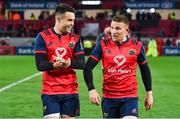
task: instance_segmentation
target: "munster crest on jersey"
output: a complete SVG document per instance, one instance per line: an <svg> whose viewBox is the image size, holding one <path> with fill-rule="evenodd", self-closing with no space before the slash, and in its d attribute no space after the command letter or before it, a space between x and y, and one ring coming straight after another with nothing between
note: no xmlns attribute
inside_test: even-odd
<svg viewBox="0 0 180 119"><path fill-rule="evenodd" d="M130 49L129 51L129 55L133 55L137 52L133 49Z"/></svg>
<svg viewBox="0 0 180 119"><path fill-rule="evenodd" d="M72 41L68 43L68 47L71 48L75 46L75 42Z"/></svg>

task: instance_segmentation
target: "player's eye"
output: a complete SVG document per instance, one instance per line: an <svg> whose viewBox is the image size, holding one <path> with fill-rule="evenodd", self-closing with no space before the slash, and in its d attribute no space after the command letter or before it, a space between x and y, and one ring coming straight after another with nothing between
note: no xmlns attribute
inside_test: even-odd
<svg viewBox="0 0 180 119"><path fill-rule="evenodd" d="M121 28L119 27L114 28L117 30L121 30Z"/></svg>

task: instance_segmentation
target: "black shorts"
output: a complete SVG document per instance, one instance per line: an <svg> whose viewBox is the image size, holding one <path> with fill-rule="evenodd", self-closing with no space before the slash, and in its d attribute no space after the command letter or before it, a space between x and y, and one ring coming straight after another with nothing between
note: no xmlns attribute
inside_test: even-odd
<svg viewBox="0 0 180 119"><path fill-rule="evenodd" d="M60 113L60 115L66 115L72 117L81 115L80 114L80 110L79 95L77 94L66 94L52 95L42 94L41 97L43 105L43 116L45 116L51 114Z"/></svg>
<svg viewBox="0 0 180 119"><path fill-rule="evenodd" d="M125 116L134 116L138 117L138 98L116 98L118 99L114 98L103 98L102 101L102 109L103 117L106 118L121 118Z"/></svg>

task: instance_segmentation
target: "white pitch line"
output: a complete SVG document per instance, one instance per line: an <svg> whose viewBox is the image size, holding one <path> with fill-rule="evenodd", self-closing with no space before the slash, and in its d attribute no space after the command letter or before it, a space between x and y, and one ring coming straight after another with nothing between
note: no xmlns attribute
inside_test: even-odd
<svg viewBox="0 0 180 119"><path fill-rule="evenodd" d="M24 82L29 80L43 73L41 72L35 74L22 79L10 84L2 88L0 88L0 92L2 92L12 87Z"/></svg>

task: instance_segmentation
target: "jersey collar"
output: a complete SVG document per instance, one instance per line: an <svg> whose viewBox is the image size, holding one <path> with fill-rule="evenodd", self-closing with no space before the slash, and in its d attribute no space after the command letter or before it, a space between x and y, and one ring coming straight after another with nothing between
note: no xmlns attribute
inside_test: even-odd
<svg viewBox="0 0 180 119"><path fill-rule="evenodd" d="M56 33L53 27L52 28L52 32L56 35L61 36L61 34Z"/></svg>
<svg viewBox="0 0 180 119"><path fill-rule="evenodd" d="M54 34L59 36L60 37L63 35L67 35L69 33L64 34L66 33L60 34L56 33L53 27L52 26L52 31Z"/></svg>

